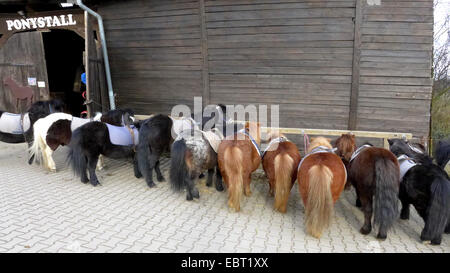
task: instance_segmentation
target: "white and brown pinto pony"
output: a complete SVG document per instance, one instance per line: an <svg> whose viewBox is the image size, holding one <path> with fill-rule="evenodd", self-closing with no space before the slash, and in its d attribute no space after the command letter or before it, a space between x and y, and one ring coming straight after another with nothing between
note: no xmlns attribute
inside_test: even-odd
<svg viewBox="0 0 450 273"><path fill-rule="evenodd" d="M259 166L261 162L261 157L259 148L260 142L260 124L255 122L247 122L243 130L238 132L233 135L228 136L220 143L218 151L218 162L219 168L228 191L228 206L236 211L236 212L240 210L240 201L243 191L246 196L251 196L250 182L251 184L251 175Z"/></svg>
<svg viewBox="0 0 450 273"><path fill-rule="evenodd" d="M262 156L262 164L269 181L270 191L270 195L274 196L274 208L280 212L285 213L287 208L287 204L291 190L297 178L297 168L301 158L299 151L296 145L287 139L284 135L279 133L279 131L268 131L267 138L269 143Z"/></svg>
<svg viewBox="0 0 450 273"><path fill-rule="evenodd" d="M52 156L53 152L60 146L69 145L73 131L85 124L92 121L99 121L102 115L100 112L92 119L86 119L78 118L66 113L55 113L47 116L47 117L39 119L33 126L34 130L34 140L32 145L29 149L29 154L30 158L34 157L38 161L43 164L44 168L50 171L56 172L56 166Z"/></svg>
<svg viewBox="0 0 450 273"><path fill-rule="evenodd" d="M298 180L299 190L305 207L306 225L306 229L307 233L319 239L324 229L328 227L334 212L334 204L338 199L345 186L347 176L346 169L340 157L335 154L329 139L322 137L311 138L311 142L306 154L301 161L298 167Z"/></svg>

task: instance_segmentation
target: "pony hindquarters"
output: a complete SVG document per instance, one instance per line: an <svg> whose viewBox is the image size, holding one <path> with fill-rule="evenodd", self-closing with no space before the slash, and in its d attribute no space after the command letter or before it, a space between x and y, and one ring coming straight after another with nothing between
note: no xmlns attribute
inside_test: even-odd
<svg viewBox="0 0 450 273"><path fill-rule="evenodd" d="M225 143L223 142L219 147L219 167L223 177L228 189L228 206L233 209L237 212L240 210L240 201L242 196L244 184L243 183L244 178L243 167L244 162L243 153L239 147L232 145L221 145ZM221 151L223 148L223 157Z"/></svg>
<svg viewBox="0 0 450 273"><path fill-rule="evenodd" d="M398 206L399 184L399 170L398 163L391 158L385 157L379 157L375 159L375 188L374 221L374 225L379 225L379 230L377 238L384 239L387 237L387 232L392 226L398 215Z"/></svg>
<svg viewBox="0 0 450 273"><path fill-rule="evenodd" d="M450 233L450 182L448 178L442 175L437 175L433 180L430 187L430 196L429 205L427 208L427 213L425 221L425 226L421 234L421 240L426 241L430 240L432 245L440 245L442 238L442 233Z"/></svg>
<svg viewBox="0 0 450 273"><path fill-rule="evenodd" d="M294 159L290 157L290 155L286 153L282 154L278 154L275 158L274 162L275 182L275 187L274 208L283 213L285 213L287 208L287 204L291 188L292 188L292 179L295 168L293 165L294 163Z"/></svg>
<svg viewBox="0 0 450 273"><path fill-rule="evenodd" d="M170 181L172 189L177 192L181 192L185 187L187 191L186 200L193 200L193 198L199 198L199 193L194 184L194 180L195 176L190 176L190 170L193 165L193 155L187 148L185 140L182 138L175 141L172 146L171 153Z"/></svg>
<svg viewBox="0 0 450 273"><path fill-rule="evenodd" d="M171 136L172 120L167 116L159 114L143 121L139 130L139 143L137 146L135 161L135 176L139 177L143 175L148 186L151 187L155 186L153 179L153 169L155 169L157 175L157 179L159 182L163 182L164 178L159 167L160 165L159 158L163 152L170 149L170 145L172 138Z"/></svg>
<svg viewBox="0 0 450 273"><path fill-rule="evenodd" d="M333 181L333 172L325 165L313 165L308 171L308 178L307 197L305 205L306 223L306 228L308 233L319 239L324 229L325 229L329 226L333 213L333 198L331 190L331 184Z"/></svg>

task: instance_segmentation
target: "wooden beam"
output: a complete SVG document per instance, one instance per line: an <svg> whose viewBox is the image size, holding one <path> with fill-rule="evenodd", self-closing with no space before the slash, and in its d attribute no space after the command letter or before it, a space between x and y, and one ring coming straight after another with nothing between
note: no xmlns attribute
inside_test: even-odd
<svg viewBox="0 0 450 273"><path fill-rule="evenodd" d="M350 105L348 125L348 130L355 130L357 123L357 115L359 92L360 70L361 44L361 30L363 14L363 6L365 1L361 0L357 0L356 2L354 24L354 44L353 49L352 80L350 100Z"/></svg>
<svg viewBox="0 0 450 273"><path fill-rule="evenodd" d="M203 108L210 103L210 92L209 71L208 48L207 35L206 20L205 9L205 5L204 0L199 0L199 16L200 20L201 38L201 43L202 49L201 47L202 57L202 80L203 90L202 95L203 99L202 100Z"/></svg>

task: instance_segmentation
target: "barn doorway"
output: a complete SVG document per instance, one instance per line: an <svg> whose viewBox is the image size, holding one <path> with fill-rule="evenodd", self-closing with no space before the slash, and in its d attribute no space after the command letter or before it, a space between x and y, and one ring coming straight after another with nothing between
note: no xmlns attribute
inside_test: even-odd
<svg viewBox="0 0 450 273"><path fill-rule="evenodd" d="M57 29L42 33L48 77L49 91L51 98L60 98L66 103L66 111L74 116L80 116L82 112L86 110L86 106L83 105L84 101L82 94L86 89L86 85L81 81L81 77L85 70L83 63L83 54L85 47L85 43L84 39L74 32L70 30L61 30Z"/></svg>

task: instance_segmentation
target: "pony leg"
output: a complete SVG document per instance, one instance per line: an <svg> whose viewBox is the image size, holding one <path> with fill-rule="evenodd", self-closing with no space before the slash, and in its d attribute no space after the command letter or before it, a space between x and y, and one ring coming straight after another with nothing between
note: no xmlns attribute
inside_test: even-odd
<svg viewBox="0 0 450 273"><path fill-rule="evenodd" d="M81 162L81 166L80 167L82 171L81 172L80 178L81 182L86 184L87 183L89 182L89 179L87 175L87 163L86 165L87 160L85 160Z"/></svg>
<svg viewBox="0 0 450 273"><path fill-rule="evenodd" d="M218 167L214 168L216 169L216 175L215 186L217 191L222 191L224 190L222 176L219 168Z"/></svg>
<svg viewBox="0 0 450 273"><path fill-rule="evenodd" d="M400 200L401 200L402 207L401 211L400 218L404 220L408 220L409 219L410 211L410 205L406 200L401 198Z"/></svg>
<svg viewBox="0 0 450 273"><path fill-rule="evenodd" d="M136 153L133 160L134 172L134 174L136 178L141 178L142 176L142 174L139 169L137 155Z"/></svg>
<svg viewBox="0 0 450 273"><path fill-rule="evenodd" d="M208 174L207 179L206 186L210 187L212 186L212 182L214 173L214 168L212 169L208 169Z"/></svg>
<svg viewBox="0 0 450 273"><path fill-rule="evenodd" d="M155 165L155 169L157 177L158 182L164 182L165 180L165 179L162 174L160 168L160 162L158 158Z"/></svg>
<svg viewBox="0 0 450 273"><path fill-rule="evenodd" d="M245 196L250 197L252 193L251 190L250 186L251 180L251 172L246 179L244 176L244 192Z"/></svg>
<svg viewBox="0 0 450 273"><path fill-rule="evenodd" d="M450 221L449 221L445 229L444 233L449 234L450 234Z"/></svg>
<svg viewBox="0 0 450 273"><path fill-rule="evenodd" d="M97 170L102 170L104 167L104 163L103 156L101 155L99 155L97 166L96 165Z"/></svg>
<svg viewBox="0 0 450 273"><path fill-rule="evenodd" d="M97 163L98 161L98 156L89 156L88 159L88 163L87 161L89 173L90 179L90 183L94 186L100 185L100 184L97 177L95 172Z"/></svg>
<svg viewBox="0 0 450 273"><path fill-rule="evenodd" d="M372 202L372 198L370 197L366 198L361 198L360 201L361 199L362 211L363 209L365 219L363 227L360 230L361 233L365 235L369 234L370 233L372 229L371 222L373 210Z"/></svg>
<svg viewBox="0 0 450 273"><path fill-rule="evenodd" d="M52 157L52 154L53 152L49 146L46 146L43 151L43 154L46 159L48 171L49 170L53 172L56 172L56 166L54 161Z"/></svg>
<svg viewBox="0 0 450 273"><path fill-rule="evenodd" d="M199 199L199 192L197 188L195 187L195 183L194 179L199 176L194 173L193 175L189 175L189 174L186 176L185 181L187 188L187 195L186 199L189 201L193 200L193 198L195 198Z"/></svg>
<svg viewBox="0 0 450 273"><path fill-rule="evenodd" d="M150 188L155 186L155 184L153 180L153 170L156 166L156 158L154 155L150 155L149 158L149 162L148 166L145 167L147 168L146 171L147 173L144 172L144 176L147 184Z"/></svg>

